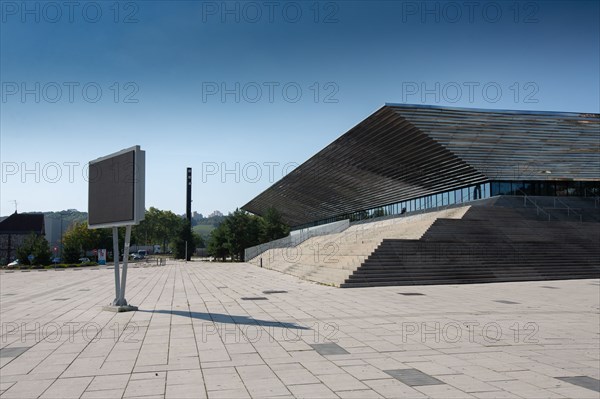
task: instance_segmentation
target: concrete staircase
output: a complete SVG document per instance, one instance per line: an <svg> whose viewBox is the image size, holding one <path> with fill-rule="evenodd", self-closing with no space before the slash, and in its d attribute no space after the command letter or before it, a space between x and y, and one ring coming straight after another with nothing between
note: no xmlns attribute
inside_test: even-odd
<svg viewBox="0 0 600 399"><path fill-rule="evenodd" d="M451 219L462 218L470 206L459 207L416 215L356 224L340 233L310 238L296 247L270 249L249 262L258 266L262 263L262 267L328 285L339 286L347 280L363 263L382 242L387 239L399 239L408 240L421 238L429 228L438 218Z"/></svg>
<svg viewBox="0 0 600 399"><path fill-rule="evenodd" d="M449 284L590 278L600 278L600 211L594 207L593 201L580 198L561 199L564 204L557 206L552 198L537 197L536 203L547 212L540 215L533 205L525 206L522 197L499 197L479 202L471 207L462 219L437 219L420 239L385 239L346 280L340 287L361 287L394 285ZM567 205L571 214L567 214Z"/></svg>

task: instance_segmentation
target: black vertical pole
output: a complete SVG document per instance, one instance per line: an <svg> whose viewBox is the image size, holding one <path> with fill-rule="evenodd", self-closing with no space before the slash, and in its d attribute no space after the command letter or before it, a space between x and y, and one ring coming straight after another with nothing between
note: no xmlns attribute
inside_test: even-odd
<svg viewBox="0 0 600 399"><path fill-rule="evenodd" d="M191 225L192 213L191 209L192 199L192 168L187 167L187 179L186 184L187 182L186 190L187 188L186 197L186 218L189 224L188 226L190 230L190 236L191 234ZM188 244L186 239L186 246L185 255L186 261L191 261L191 253L194 251L188 251Z"/></svg>
<svg viewBox="0 0 600 399"><path fill-rule="evenodd" d="M192 193L192 168L187 167L187 182L186 209L186 217L191 226L191 222L192 214L191 207L192 197L191 199Z"/></svg>

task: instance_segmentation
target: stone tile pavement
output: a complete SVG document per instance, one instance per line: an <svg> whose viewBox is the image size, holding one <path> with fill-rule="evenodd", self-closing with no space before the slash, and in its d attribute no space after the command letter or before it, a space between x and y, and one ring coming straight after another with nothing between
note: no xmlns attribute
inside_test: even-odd
<svg viewBox="0 0 600 399"><path fill-rule="evenodd" d="M282 398L599 398L600 358L600 282L596 280L556 281L449 286L429 286L340 289L319 285L247 264L185 263L171 262L168 266L131 268L128 273L127 300L141 309L137 312L115 314L101 309L113 299L113 271L108 268L58 271L0 272L0 398Z"/></svg>

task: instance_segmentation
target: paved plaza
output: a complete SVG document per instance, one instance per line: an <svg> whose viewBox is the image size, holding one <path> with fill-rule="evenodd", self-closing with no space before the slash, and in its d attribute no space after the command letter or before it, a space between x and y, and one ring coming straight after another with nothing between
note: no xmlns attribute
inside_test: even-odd
<svg viewBox="0 0 600 399"><path fill-rule="evenodd" d="M341 289L320 285L247 264L187 263L170 262L166 267L132 267L129 271L126 297L131 304L139 306L138 312L116 313L101 310L114 298L114 273L110 267L56 271L0 271L1 340L0 345L0 398L9 398L335 398L599 398L600 284L598 280L582 280L462 285Z"/></svg>

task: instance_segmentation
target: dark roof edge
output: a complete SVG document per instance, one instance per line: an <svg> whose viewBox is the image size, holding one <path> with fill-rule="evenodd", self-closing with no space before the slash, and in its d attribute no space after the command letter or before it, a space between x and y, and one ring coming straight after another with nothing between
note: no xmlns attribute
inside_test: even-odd
<svg viewBox="0 0 600 399"><path fill-rule="evenodd" d="M337 137L322 148L318 152L311 156L286 175L281 177L280 179L276 181L267 188L255 196L244 205L239 208L241 209L250 212L245 208L259 196L270 189L274 187L282 180L292 173L307 162L314 158L315 158L327 148L333 144L346 134L350 132L356 128L367 120L388 107L385 103L374 111L368 114L368 116L358 122L345 132Z"/></svg>
<svg viewBox="0 0 600 399"><path fill-rule="evenodd" d="M595 118L600 118L600 113L582 112L547 111L527 110L492 109L482 108L456 107L424 104L387 103L385 103L384 107L411 108L436 109L453 111L476 112L495 113L518 114L547 115L545 116L559 116L580 117L584 116L588 117L592 116Z"/></svg>

